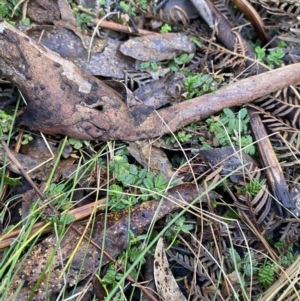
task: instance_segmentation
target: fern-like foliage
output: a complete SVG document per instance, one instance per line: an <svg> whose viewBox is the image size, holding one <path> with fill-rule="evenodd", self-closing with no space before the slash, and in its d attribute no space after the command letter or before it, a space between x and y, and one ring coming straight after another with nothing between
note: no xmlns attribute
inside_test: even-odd
<svg viewBox="0 0 300 301"><path fill-rule="evenodd" d="M298 87L294 87L295 91L288 88L278 92L274 95L269 95L261 99L250 105L252 108L261 113L262 121L270 132L275 134L270 137L273 144L279 160L282 166L299 166L300 162L300 152L299 150L300 144L299 140L300 136L300 102L298 99Z"/></svg>
<svg viewBox="0 0 300 301"><path fill-rule="evenodd" d="M288 125L300 129L300 123L299 119L300 113L300 108L299 91L300 93L299 85L291 88L286 88L277 92L267 96L262 99L255 101L255 104L259 104L260 108L264 109L265 111L270 112L277 117L284 118L284 122Z"/></svg>
<svg viewBox="0 0 300 301"><path fill-rule="evenodd" d="M146 5L141 5L138 1L135 3L133 3L141 15L147 18L150 18L158 20L169 24L181 26L186 27L189 25L190 21L189 17L185 11L179 7L175 5L173 9L171 10L164 10L162 6L158 3L155 2L157 1L148 1L147 0Z"/></svg>
<svg viewBox="0 0 300 301"><path fill-rule="evenodd" d="M237 27L236 31L242 35L245 40L250 40L255 39L256 35L250 22L247 20L242 12L236 8L233 1L229 0L214 0L213 2L215 7L236 27ZM260 5L254 4L254 8L262 18L266 17L267 13L266 9L264 8Z"/></svg>
<svg viewBox="0 0 300 301"><path fill-rule="evenodd" d="M204 43L204 49L209 52L209 62L213 62L213 66L210 66L215 70L221 70L225 73L227 68L230 68L230 70L236 70L236 73L239 73L240 69L244 67L245 61L245 54L247 51L245 44L241 43L237 38L234 50L232 52L225 49L217 45L212 43L212 45L206 46Z"/></svg>
<svg viewBox="0 0 300 301"><path fill-rule="evenodd" d="M292 36L290 29L298 27L300 22L297 17L299 15L300 11L299 1L295 0L250 0L251 2L256 4L265 9L269 14L266 29L275 31L279 35L283 33L287 33L288 35Z"/></svg>
<svg viewBox="0 0 300 301"><path fill-rule="evenodd" d="M286 250L289 246L290 246L299 241L300 235L300 226L298 221L293 221L295 222L289 222L284 225L283 226L280 231L281 235L281 239Z"/></svg>
<svg viewBox="0 0 300 301"><path fill-rule="evenodd" d="M135 88L135 84L137 84L139 88L140 87L146 84L153 82L154 80L151 75L147 72L143 72L134 70L124 70L125 77L124 81L125 85L132 90L136 89Z"/></svg>

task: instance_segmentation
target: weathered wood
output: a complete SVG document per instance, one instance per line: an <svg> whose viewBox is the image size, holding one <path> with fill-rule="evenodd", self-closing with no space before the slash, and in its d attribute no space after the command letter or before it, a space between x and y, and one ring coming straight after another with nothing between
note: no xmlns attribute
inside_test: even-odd
<svg viewBox="0 0 300 301"><path fill-rule="evenodd" d="M9 24L0 21L0 70L5 77L19 88L25 97L28 105L22 119L24 124L31 128L50 134L62 134L81 139L118 140L132 141L144 138L153 138L171 131L175 131L188 124L205 118L227 107L243 105L270 93L300 82L300 64L295 64L245 79L214 92L170 107L155 111L150 107L139 105L129 108L124 102L121 96L103 82L90 75L75 65L35 42Z"/></svg>
<svg viewBox="0 0 300 301"><path fill-rule="evenodd" d="M285 208L292 211L295 209L295 201L292 200L287 183L284 176L283 172L272 145L264 125L259 115L259 112L255 112L254 108L247 108L251 118L250 123L252 130L252 132L256 142L262 162L265 168L265 172L268 182L270 190L273 192L275 204L278 210L279 214L283 215L283 213L288 215L288 211L283 210ZM282 209L281 205L283 205Z"/></svg>

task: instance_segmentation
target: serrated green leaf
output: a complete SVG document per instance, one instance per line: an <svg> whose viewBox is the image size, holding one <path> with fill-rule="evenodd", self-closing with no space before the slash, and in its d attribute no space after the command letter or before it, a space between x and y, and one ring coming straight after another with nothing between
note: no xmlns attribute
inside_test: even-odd
<svg viewBox="0 0 300 301"><path fill-rule="evenodd" d="M234 113L231 109L227 108L226 108L224 109L223 110L224 114L228 117L231 118L235 118Z"/></svg>
<svg viewBox="0 0 300 301"><path fill-rule="evenodd" d="M152 179L147 178L146 177L143 181L144 184L147 189L152 190L153 190L154 187Z"/></svg>
<svg viewBox="0 0 300 301"><path fill-rule="evenodd" d="M136 165L131 164L129 168L129 172L133 175L136 175L134 176L138 175L138 170L136 166Z"/></svg>
<svg viewBox="0 0 300 301"><path fill-rule="evenodd" d="M138 175L140 179L144 179L145 178L147 174L147 170L146 169L142 169L139 171L139 175Z"/></svg>
<svg viewBox="0 0 300 301"><path fill-rule="evenodd" d="M165 180L161 175L157 175L154 180L154 185L156 189L163 190L166 188L168 183Z"/></svg>

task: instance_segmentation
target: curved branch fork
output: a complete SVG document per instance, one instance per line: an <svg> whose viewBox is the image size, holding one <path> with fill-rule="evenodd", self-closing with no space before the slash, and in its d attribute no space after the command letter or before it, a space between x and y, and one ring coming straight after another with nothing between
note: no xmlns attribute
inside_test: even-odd
<svg viewBox="0 0 300 301"><path fill-rule="evenodd" d="M137 105L129 108L119 94L103 82L94 77L72 63L33 41L24 34L5 22L0 22L0 68L2 75L18 87L27 101L28 105L22 119L24 124L29 127L50 134L62 134L81 139L118 140L132 141L145 138L153 138L171 131L175 131L188 124L208 117L226 107L243 105L270 93L300 82L300 64L295 64L248 78L222 88L213 93L209 94L166 108L155 111L144 105Z"/></svg>

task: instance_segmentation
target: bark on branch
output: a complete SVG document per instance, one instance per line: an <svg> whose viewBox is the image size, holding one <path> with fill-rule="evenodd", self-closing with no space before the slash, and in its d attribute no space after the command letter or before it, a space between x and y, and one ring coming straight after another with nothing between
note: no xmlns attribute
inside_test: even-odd
<svg viewBox="0 0 300 301"><path fill-rule="evenodd" d="M188 124L205 118L227 107L243 105L270 93L300 82L300 64L291 65L239 81L210 94L206 95L166 108L156 111L144 105L139 105L129 108L119 94L104 83L58 55L33 41L24 34L5 22L0 22L0 69L3 75L20 89L29 104L23 116L23 123L29 127L50 134L62 134L81 139L119 140L132 141L145 138L153 138L171 131L175 131Z"/></svg>

